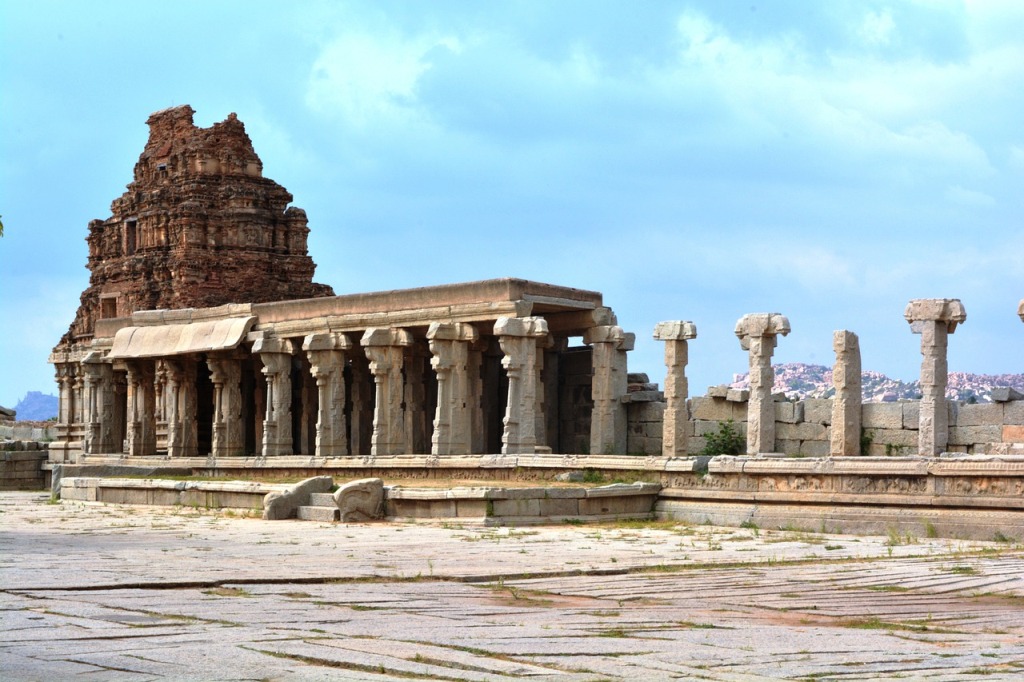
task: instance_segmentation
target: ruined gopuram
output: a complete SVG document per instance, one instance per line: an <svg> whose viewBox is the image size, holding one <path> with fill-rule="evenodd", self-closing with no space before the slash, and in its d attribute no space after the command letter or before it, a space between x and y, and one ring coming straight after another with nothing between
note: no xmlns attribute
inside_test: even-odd
<svg viewBox="0 0 1024 682"><path fill-rule="evenodd" d="M257 458L261 465L295 456L319 458L577 452L596 442L609 454L625 454L626 355L634 336L620 329L600 293L515 279L500 279L406 290L335 296L329 287L311 282L315 266L307 251L307 219L284 188L262 176L262 165L235 114L207 129L194 127L192 107L182 106L155 113L149 118L150 136L126 193L112 203L112 218L90 222L88 241L91 278L72 326L51 355L60 388L59 438L49 449L52 463L82 463L92 456L128 459ZM585 395L577 389L581 357L586 374ZM573 390L563 390L572 371Z"/></svg>
<svg viewBox="0 0 1024 682"><path fill-rule="evenodd" d="M83 422L87 375L81 368L99 321L126 317L140 310L200 308L233 303L255 303L332 296L332 288L312 282L315 264L307 252L307 219L304 210L289 205L293 197L285 188L262 175L262 164L242 123L234 114L206 129L193 125L193 108L184 105L153 113L147 121L150 135L125 193L112 202L110 218L90 221L87 235L90 281L71 326L53 352L62 405L61 423ZM86 434L62 434L61 441L80 439ZM134 396L131 382L118 388ZM141 376L131 372L127 376L134 381ZM142 443L151 435L138 433Z"/></svg>

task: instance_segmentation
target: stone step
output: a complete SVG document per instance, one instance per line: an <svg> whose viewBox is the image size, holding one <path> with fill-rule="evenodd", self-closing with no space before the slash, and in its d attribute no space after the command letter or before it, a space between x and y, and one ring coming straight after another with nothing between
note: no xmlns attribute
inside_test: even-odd
<svg viewBox="0 0 1024 682"><path fill-rule="evenodd" d="M297 518L301 520L317 521L322 522L331 522L340 520L340 510L335 506L330 508L323 506L299 506L297 512Z"/></svg>
<svg viewBox="0 0 1024 682"><path fill-rule="evenodd" d="M310 499L309 506L335 507L336 509L337 506L332 493L313 493L310 495Z"/></svg>

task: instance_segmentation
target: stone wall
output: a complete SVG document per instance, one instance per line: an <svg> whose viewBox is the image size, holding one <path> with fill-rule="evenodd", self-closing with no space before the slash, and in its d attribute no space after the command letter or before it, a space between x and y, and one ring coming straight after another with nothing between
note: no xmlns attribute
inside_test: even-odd
<svg viewBox="0 0 1024 682"><path fill-rule="evenodd" d="M948 402L949 432L947 452L971 454L1024 454L1024 400L980 404ZM829 455L832 417L832 399L808 399L801 401L777 400L774 404L776 427L775 452L792 456L821 457ZM917 454L920 403L915 401L888 403L864 403L861 410L863 433L862 444L867 446L862 455L883 456ZM690 402L691 422L689 449L691 453L699 453L704 446L706 433L717 432L723 422L732 419L740 433L746 434L746 391L720 390L717 394L693 398Z"/></svg>
<svg viewBox="0 0 1024 682"><path fill-rule="evenodd" d="M47 444L33 441L12 440L0 442L0 490L41 490L45 488L45 473L43 469L43 464L48 457Z"/></svg>

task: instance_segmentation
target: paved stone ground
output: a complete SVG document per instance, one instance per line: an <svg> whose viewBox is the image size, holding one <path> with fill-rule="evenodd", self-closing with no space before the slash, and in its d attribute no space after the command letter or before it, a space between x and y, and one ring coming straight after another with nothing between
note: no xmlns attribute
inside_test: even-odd
<svg viewBox="0 0 1024 682"><path fill-rule="evenodd" d="M1024 678L1024 549L1020 545L897 537L855 537L782 530L734 529L654 523L496 529L442 524L326 524L241 518L197 510L58 503L36 493L0 493L0 680L509 680L703 679L712 680L827 679L1011 680Z"/></svg>

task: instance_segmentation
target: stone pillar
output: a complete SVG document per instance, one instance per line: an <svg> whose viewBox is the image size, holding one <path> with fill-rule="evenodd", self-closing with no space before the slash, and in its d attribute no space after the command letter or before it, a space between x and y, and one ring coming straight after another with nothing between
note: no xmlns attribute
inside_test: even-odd
<svg viewBox="0 0 1024 682"><path fill-rule="evenodd" d="M135 457L155 456L156 452L155 392L154 387L155 376L151 362L144 360L126 361L128 390L127 399L127 455Z"/></svg>
<svg viewBox="0 0 1024 682"><path fill-rule="evenodd" d="M346 393L344 376L345 352L352 348L352 343L345 335L337 333L318 333L305 336L302 348L306 353L311 366L311 374L315 380L318 392L318 410L316 428L315 453L317 457L337 457L349 454L345 413Z"/></svg>
<svg viewBox="0 0 1024 682"><path fill-rule="evenodd" d="M84 359L81 366L85 375L85 421L86 429L82 451L86 454L111 454L120 450L114 442L114 407L113 374L112 366L104 360L101 353L92 350Z"/></svg>
<svg viewBox="0 0 1024 682"><path fill-rule="evenodd" d="M292 408L292 356L294 352L293 344L288 340L270 337L265 337L257 340L253 345L252 352L258 354L263 365L262 373L266 378L266 410L263 425L262 455L266 457L294 455Z"/></svg>
<svg viewBox="0 0 1024 682"><path fill-rule="evenodd" d="M406 454L409 450L406 442L403 404L404 390L402 371L405 347L412 346L413 337L407 330L391 328L372 328L365 331L360 342L369 361L369 369L374 378L376 392L371 443L371 455L387 455Z"/></svg>
<svg viewBox="0 0 1024 682"><path fill-rule="evenodd" d="M69 362L55 363L55 380L58 385L59 390L58 425L62 431L67 432L74 420L74 382L75 364Z"/></svg>
<svg viewBox="0 0 1024 682"><path fill-rule="evenodd" d="M350 425L350 451L353 455L364 456L369 455L371 450L372 424L374 393L374 383L370 373L367 359L362 351L358 352L357 345L353 344L350 362L351 380L349 393L351 400Z"/></svg>
<svg viewBox="0 0 1024 682"><path fill-rule="evenodd" d="M198 453L197 443L198 439L196 416L197 405L195 379L195 360L188 356L165 361L167 380L165 399L167 430L167 449L168 457L195 457Z"/></svg>
<svg viewBox="0 0 1024 682"><path fill-rule="evenodd" d="M591 420L590 454L626 454L627 432L628 428L626 406L620 399L627 393L628 382L626 362L626 352L633 349L635 335L623 331L620 327L613 325L602 325L587 329L582 340L593 347L593 361L592 396L594 405Z"/></svg>
<svg viewBox="0 0 1024 682"><path fill-rule="evenodd" d="M428 416L426 406L426 389L424 381L426 362L430 350L424 342L414 340L412 345L406 347L403 360L403 373L404 381L403 394L404 398L405 438L408 453L424 454L430 451L427 424Z"/></svg>
<svg viewBox="0 0 1024 682"><path fill-rule="evenodd" d="M471 425L471 436L470 453L481 454L487 452L487 445L483 403L483 355L489 344L488 339L479 338L468 346L467 367L467 399Z"/></svg>
<svg viewBox="0 0 1024 682"><path fill-rule="evenodd" d="M537 339L546 336L548 332L546 319L538 317L501 318L496 321L494 331L504 355L502 362L508 376L508 396L505 416L503 421L502 454L515 454L534 453L537 445L536 430L536 398L539 375L537 368Z"/></svg>
<svg viewBox="0 0 1024 682"><path fill-rule="evenodd" d="M920 380L922 396L919 412L919 455L932 456L944 451L948 441L948 415L945 394L948 377L947 353L948 335L954 332L958 324L966 321L966 312L959 299L917 299L909 301L903 316L910 323L913 334L921 334L921 353L923 357Z"/></svg>
<svg viewBox="0 0 1024 682"><path fill-rule="evenodd" d="M788 335L790 328L789 319L777 313L757 313L745 315L736 323L735 332L740 341L741 348L749 352L750 387L747 422L747 454L755 454L763 452L773 452L775 447L775 417L772 393L774 382L774 372L771 362L778 335Z"/></svg>
<svg viewBox="0 0 1024 682"><path fill-rule="evenodd" d="M472 453L473 419L473 404L472 380L469 367L470 344L478 340L477 330L470 323L435 323L431 324L427 332L427 337L431 354L431 364L437 376L438 391L432 438L431 453L437 455L463 455Z"/></svg>
<svg viewBox="0 0 1024 682"><path fill-rule="evenodd" d="M688 341L697 337L697 330L695 324L689 321L665 321L657 324L654 330L654 338L665 342L665 364L667 368L664 391L666 402L663 425L663 456L668 457L677 457L686 456L688 452L689 424L689 416L687 407L688 391L688 382L685 372L688 361Z"/></svg>
<svg viewBox="0 0 1024 682"><path fill-rule="evenodd" d="M849 330L834 331L833 343L836 359L833 371L833 384L835 391L833 400L830 445L830 455L835 456L847 456L865 454L861 452L862 400L861 372L861 359L858 336Z"/></svg>
<svg viewBox="0 0 1024 682"><path fill-rule="evenodd" d="M212 438L211 455L215 457L236 456L244 456L244 443L241 414L241 364L238 359L231 357L208 357L206 361L210 371L210 378L214 388L214 410L212 428Z"/></svg>

